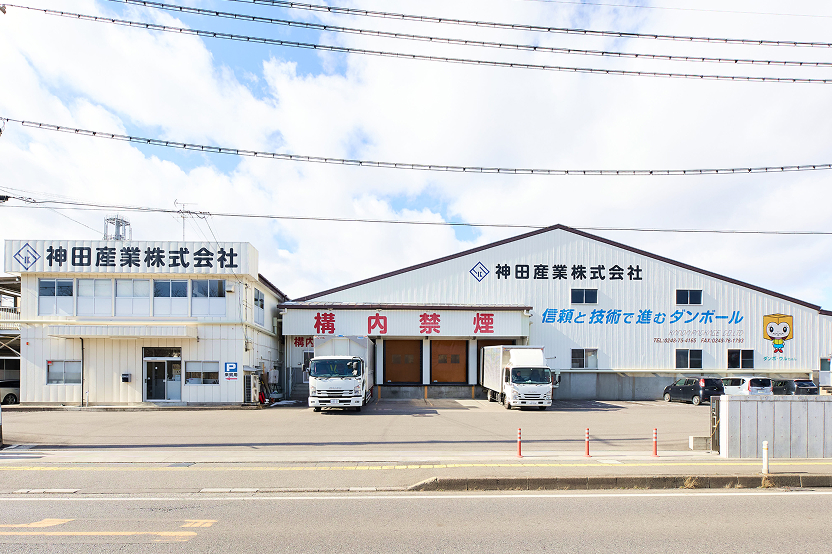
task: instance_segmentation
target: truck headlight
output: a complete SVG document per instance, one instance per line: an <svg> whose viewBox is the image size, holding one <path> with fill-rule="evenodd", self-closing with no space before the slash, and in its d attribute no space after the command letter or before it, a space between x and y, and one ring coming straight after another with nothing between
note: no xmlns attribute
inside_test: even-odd
<svg viewBox="0 0 832 554"><path fill-rule="evenodd" d="M317 392L315 387L311 387L310 390L310 394L314 396L316 393Z"/></svg>
<svg viewBox="0 0 832 554"><path fill-rule="evenodd" d="M361 389L360 385L358 385L354 387L354 391L353 391L355 395L360 395L361 391Z"/></svg>

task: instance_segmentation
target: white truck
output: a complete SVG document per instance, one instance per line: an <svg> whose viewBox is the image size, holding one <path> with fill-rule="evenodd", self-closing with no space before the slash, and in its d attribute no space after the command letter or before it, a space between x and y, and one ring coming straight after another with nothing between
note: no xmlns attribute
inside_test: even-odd
<svg viewBox="0 0 832 554"><path fill-rule="evenodd" d="M324 407L353 408L358 412L371 399L375 376L374 367L375 359L374 344L368 337L356 336L315 336L314 341L314 354L309 367L309 406L318 412Z"/></svg>
<svg viewBox="0 0 832 554"><path fill-rule="evenodd" d="M548 367L544 353L544 348L540 346L492 346L483 348L482 361L482 385L486 392L489 401L497 401L503 403L505 408L535 406L543 410L552 405L553 387L559 386L560 372L556 371L553 380L553 371Z"/></svg>

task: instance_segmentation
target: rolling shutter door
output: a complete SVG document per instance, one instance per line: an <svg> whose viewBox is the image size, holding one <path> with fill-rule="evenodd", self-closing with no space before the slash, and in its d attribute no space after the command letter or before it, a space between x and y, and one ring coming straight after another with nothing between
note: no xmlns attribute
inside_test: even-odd
<svg viewBox="0 0 832 554"><path fill-rule="evenodd" d="M383 344L384 352L384 383L415 383L422 384L422 340L385 340Z"/></svg>
<svg viewBox="0 0 832 554"><path fill-rule="evenodd" d="M431 383L467 383L467 340L431 340Z"/></svg>

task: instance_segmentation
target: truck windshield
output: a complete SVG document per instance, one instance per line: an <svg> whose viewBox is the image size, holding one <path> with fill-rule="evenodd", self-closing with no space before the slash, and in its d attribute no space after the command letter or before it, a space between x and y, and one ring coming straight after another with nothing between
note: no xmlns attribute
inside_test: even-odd
<svg viewBox="0 0 832 554"><path fill-rule="evenodd" d="M354 377L361 375L361 362L357 360L314 360L311 362L310 375L313 377Z"/></svg>
<svg viewBox="0 0 832 554"><path fill-rule="evenodd" d="M513 368L511 371L512 379L512 383L521 384L551 384L551 373L549 368Z"/></svg>

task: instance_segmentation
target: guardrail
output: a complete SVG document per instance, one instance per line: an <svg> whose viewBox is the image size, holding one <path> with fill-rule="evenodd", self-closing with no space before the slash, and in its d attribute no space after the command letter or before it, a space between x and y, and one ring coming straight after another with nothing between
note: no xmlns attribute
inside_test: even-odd
<svg viewBox="0 0 832 554"><path fill-rule="evenodd" d="M20 328L19 322L21 317L19 308L11 307L0 307L0 330L19 330Z"/></svg>

